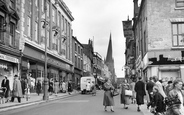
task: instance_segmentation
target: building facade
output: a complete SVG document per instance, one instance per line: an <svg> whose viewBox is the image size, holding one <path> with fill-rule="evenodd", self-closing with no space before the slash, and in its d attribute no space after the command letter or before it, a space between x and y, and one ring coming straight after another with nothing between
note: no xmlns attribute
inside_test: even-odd
<svg viewBox="0 0 184 115"><path fill-rule="evenodd" d="M138 7L138 0L134 0L134 19L133 17L134 24L133 26L134 36L136 43L136 56L135 65L139 76L143 76L145 80L152 76L157 76L161 79L166 81L175 79L179 77L184 81L184 50L183 46L184 46L184 9L184 0L153 0L155 1L147 0L142 0L140 7Z"/></svg>
<svg viewBox="0 0 184 115"><path fill-rule="evenodd" d="M92 65L91 60L90 59L87 55L83 53L83 76L91 76L92 74L92 67L91 69Z"/></svg>
<svg viewBox="0 0 184 115"><path fill-rule="evenodd" d="M19 0L0 0L0 84L5 75L9 80L10 82L10 88L12 91L13 83L13 78L15 74L19 75L20 71L20 62L21 54L19 48L19 44L20 34L21 28L19 24L20 24L20 5L21 1Z"/></svg>
<svg viewBox="0 0 184 115"><path fill-rule="evenodd" d="M20 42L21 46L22 53L21 68L21 77L26 78L26 73L32 73L32 77L36 79L41 79L43 82L45 68L44 70L45 58L45 50L47 53L47 76L50 81L50 79L62 81L68 82L66 81L73 79L72 77L74 69L73 70L72 53L72 22L74 19L69 9L66 5L62 0L47 0L44 2L46 0L22 0L21 6L22 10L21 15L21 24L22 30Z"/></svg>
<svg viewBox="0 0 184 115"><path fill-rule="evenodd" d="M80 85L80 79L83 75L83 62L84 64L83 59L83 45L78 41L76 37L73 36L72 38L73 48L73 57L74 69L74 73L72 81L73 82L73 86L75 87L79 87Z"/></svg>
<svg viewBox="0 0 184 115"><path fill-rule="evenodd" d="M83 51L84 55L88 58L86 59L90 59L87 61L91 61L86 64L91 65L90 66L89 69L92 69L87 72L83 71L83 74L86 75L93 75L93 56L94 50L93 45L93 41L89 39L88 42L88 44L82 44L83 46ZM83 64L85 65L86 63Z"/></svg>

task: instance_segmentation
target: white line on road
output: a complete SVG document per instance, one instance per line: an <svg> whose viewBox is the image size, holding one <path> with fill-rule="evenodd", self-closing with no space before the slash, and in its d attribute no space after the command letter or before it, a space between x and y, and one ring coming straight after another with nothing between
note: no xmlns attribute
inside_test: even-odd
<svg viewBox="0 0 184 115"><path fill-rule="evenodd" d="M90 101L88 100L69 100L67 101L61 101L56 103L85 103Z"/></svg>

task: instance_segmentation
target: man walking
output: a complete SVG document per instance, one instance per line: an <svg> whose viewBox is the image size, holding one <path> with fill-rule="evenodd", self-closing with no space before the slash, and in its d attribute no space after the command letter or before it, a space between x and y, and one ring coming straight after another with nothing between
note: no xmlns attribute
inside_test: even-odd
<svg viewBox="0 0 184 115"><path fill-rule="evenodd" d="M13 88L12 95L11 102L14 102L14 98L17 97L19 103L21 103L22 91L21 83L18 77L18 75L15 75L14 77Z"/></svg>

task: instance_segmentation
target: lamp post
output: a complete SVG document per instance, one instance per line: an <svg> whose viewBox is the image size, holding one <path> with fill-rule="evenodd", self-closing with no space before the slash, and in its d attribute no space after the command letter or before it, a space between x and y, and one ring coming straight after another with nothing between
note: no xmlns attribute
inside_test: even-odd
<svg viewBox="0 0 184 115"><path fill-rule="evenodd" d="M44 82L44 89L43 100L48 100L48 87L47 89L48 84L47 73L47 30L46 26L47 20L47 0L44 0L44 5L45 19L45 24L44 22L45 26L45 69Z"/></svg>

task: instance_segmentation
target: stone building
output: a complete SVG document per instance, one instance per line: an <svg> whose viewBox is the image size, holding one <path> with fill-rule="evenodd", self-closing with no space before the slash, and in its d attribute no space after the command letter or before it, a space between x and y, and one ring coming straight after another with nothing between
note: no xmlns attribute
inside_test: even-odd
<svg viewBox="0 0 184 115"><path fill-rule="evenodd" d="M143 76L145 80L152 76L157 76L161 79L166 81L175 79L178 77L184 79L184 42L184 0L142 0L139 8L138 5L138 0L134 0L134 12L133 25L134 37L136 44L136 51L135 66L139 76Z"/></svg>
<svg viewBox="0 0 184 115"><path fill-rule="evenodd" d="M45 72L45 59L47 62L47 78L50 80L56 80L63 81L67 82L67 81L72 79L73 71L74 71L73 67L72 56L72 22L74 19L71 12L63 0L22 0L21 7L21 21L20 23L22 32L21 30L20 34L21 38L20 37L22 47L21 48L22 52L21 69L21 77L26 78L26 73L32 73L32 78L37 79L43 80ZM45 52L47 52L47 59L45 56Z"/></svg>

